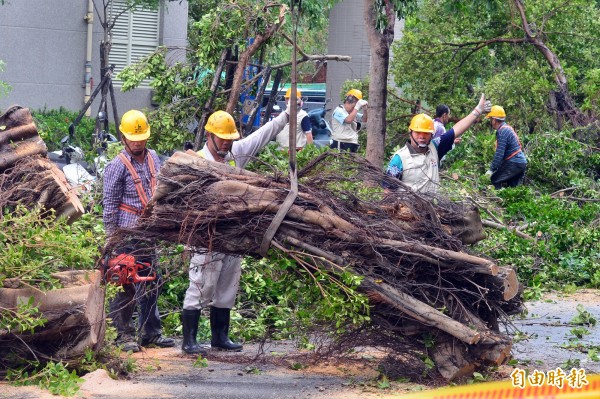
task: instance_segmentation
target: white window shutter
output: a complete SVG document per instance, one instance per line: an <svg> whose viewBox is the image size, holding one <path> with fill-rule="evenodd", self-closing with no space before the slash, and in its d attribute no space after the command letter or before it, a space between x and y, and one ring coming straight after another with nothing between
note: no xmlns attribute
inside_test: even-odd
<svg viewBox="0 0 600 399"><path fill-rule="evenodd" d="M109 58L111 64L115 64L115 74L121 71L126 67L134 63L141 58L155 51L159 45L159 26L160 16L158 10L130 9L121 14L112 30L112 46ZM113 0L113 15L116 15L123 10L127 8L124 0ZM149 81L143 81L140 87L149 87ZM119 87L122 83L115 79L114 84Z"/></svg>

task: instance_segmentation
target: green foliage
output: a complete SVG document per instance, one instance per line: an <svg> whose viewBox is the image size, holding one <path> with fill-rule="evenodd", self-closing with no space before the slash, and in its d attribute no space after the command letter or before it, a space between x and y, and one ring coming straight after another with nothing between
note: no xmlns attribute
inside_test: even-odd
<svg viewBox="0 0 600 399"><path fill-rule="evenodd" d="M84 381L77 375L75 370L69 371L66 365L61 362L56 363L51 361L47 363L42 367L36 369L30 373L24 369L18 370L9 370L7 374L7 379L20 386L35 385L47 390L55 395L72 396L78 392L80 388L79 384Z"/></svg>
<svg viewBox="0 0 600 399"><path fill-rule="evenodd" d="M250 170L263 173L286 172L289 170L288 151L280 149L276 143L270 143L258 154L257 159L248 164L247 169ZM310 144L297 153L297 165L299 171L313 159L317 156L327 151L327 147L318 148L314 145Z"/></svg>
<svg viewBox="0 0 600 399"><path fill-rule="evenodd" d="M600 111L600 68L595 68L587 71L582 86L582 90L585 94L585 98L583 103L582 110L589 111L593 112L596 116Z"/></svg>
<svg viewBox="0 0 600 399"><path fill-rule="evenodd" d="M525 136L523 142L529 159L528 172L529 179L534 179L539 186L549 190L556 190L568 187L578 187L577 193L584 197L597 196L598 188L597 180L600 175L600 153L589 146L572 139L572 133L569 129L561 132L549 132Z"/></svg>
<svg viewBox="0 0 600 399"><path fill-rule="evenodd" d="M442 179L442 189L452 198L463 200L467 194L474 198L481 198L486 207L505 223L514 226L530 224L523 232L535 237L535 241L523 239L508 231L486 229L488 237L473 248L496 259L502 264L516 266L520 280L526 285L524 299L538 299L544 290L549 287L563 289L570 284L598 287L600 282L600 249L597 244L600 239L600 233L596 226L600 213L598 172L600 155L588 146L572 139L572 129L559 132L549 131L531 134L519 132L529 163L524 186L511 189L495 190L481 177L491 162L494 152L494 134L464 134L462 142L446 156L442 172L448 175L456 175L458 179ZM562 196L549 194L565 188L574 188ZM579 201L570 197L592 199ZM482 211L482 217L488 217Z"/></svg>
<svg viewBox="0 0 600 399"><path fill-rule="evenodd" d="M46 144L49 151L61 150L60 140L68 134L68 126L74 121L78 114L78 112L69 111L61 107L57 110L46 110L32 111L32 115L36 124L40 136ZM84 117L76 128L73 140L73 144L78 146L86 153L92 152L92 140L95 122L92 118Z"/></svg>
<svg viewBox="0 0 600 399"><path fill-rule="evenodd" d="M194 360L193 367L196 368L204 368L208 367L208 360L200 355L199 355L195 361Z"/></svg>
<svg viewBox="0 0 600 399"><path fill-rule="evenodd" d="M337 275L331 275L301 267L296 262L273 252L269 259L256 260L251 258L245 258L242 267L242 278L240 284L240 296L238 300L238 312L245 316L237 324L237 334L247 339L258 338L268 332L272 338L279 339L295 338L308 345L308 335L320 326L330 325L338 332L346 331L369 320L367 298L354 291L360 283L360 278L347 272L343 272Z"/></svg>
<svg viewBox="0 0 600 399"><path fill-rule="evenodd" d="M41 317L40 316L39 310L34 304L34 298L31 296L27 302L19 303L16 310L0 308L0 329L5 329L9 332L13 332L17 334L28 331L32 333L36 327L44 325L47 320Z"/></svg>
<svg viewBox="0 0 600 399"><path fill-rule="evenodd" d="M11 89L11 87L5 82L1 80L0 81L0 97L7 94ZM6 64L1 60L0 61L0 72L3 72Z"/></svg>
<svg viewBox="0 0 600 399"><path fill-rule="evenodd" d="M421 99L431 108L440 103L448 104L455 115L465 115L476 101L477 93L484 92L493 102L504 106L512 124L520 131L547 129L554 121L546 116L550 90L556 86L553 74L546 60L535 47L524 41L520 18L509 2L497 0L485 1L428 0L423 2L418 12L407 18L403 37L393 45L394 57L390 68L397 85L402 88L404 97L414 100ZM583 0L564 2L557 0L537 0L526 2L526 14L530 24L558 56L569 81L569 90L581 107L590 110L598 105L598 73L600 59L592 54L597 53L597 38L600 34L600 10L594 3ZM440 18L444 15L453 15L453 18ZM506 41L495 41L498 37ZM569 32L581 32L574 35Z"/></svg>
<svg viewBox="0 0 600 399"><path fill-rule="evenodd" d="M591 333L587 328L583 327L574 327L576 328L572 328L569 332L576 337L576 338L581 339L586 335L592 334Z"/></svg>
<svg viewBox="0 0 600 399"><path fill-rule="evenodd" d="M54 220L48 217L43 217L39 210L27 210L19 206L13 213L6 213L0 221L0 283L6 278L17 277L41 289L49 289L57 286L51 274L56 271L76 269L93 269L95 261L99 255L98 248L103 242L102 228L96 216L91 214L85 214L77 221L69 225L64 219Z"/></svg>
<svg viewBox="0 0 600 399"><path fill-rule="evenodd" d="M531 187L519 187L514 189L505 189L497 193L502 200L506 220L513 220L519 223L536 221L537 223L532 231L539 239L534 242L520 238L509 232L493 230L488 231L490 238L477 245L477 248L497 259L502 263L516 266L520 277L528 286L537 287L542 284L559 288L568 283L579 285L590 284L595 271L600 267L599 257L600 253L597 244L600 239L600 231L590 226L600 213L600 203L586 203L581 205L571 201L552 198L548 195L540 195Z"/></svg>
<svg viewBox="0 0 600 399"><path fill-rule="evenodd" d="M570 322L570 324L583 325L593 327L597 324L597 319L579 303L576 307L577 314Z"/></svg>

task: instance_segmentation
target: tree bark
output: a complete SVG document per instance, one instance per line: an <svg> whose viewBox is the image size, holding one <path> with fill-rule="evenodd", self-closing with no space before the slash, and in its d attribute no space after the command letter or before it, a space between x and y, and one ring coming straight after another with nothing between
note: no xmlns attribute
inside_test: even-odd
<svg viewBox="0 0 600 399"><path fill-rule="evenodd" d="M277 21L266 28L264 33L257 34L252 44L251 44L240 54L238 64L237 64L228 101L225 111L231 114L234 112L238 103L245 69L250 61L251 58L262 46L266 42L279 30L285 18L286 8L282 6L280 9L279 17Z"/></svg>
<svg viewBox="0 0 600 399"><path fill-rule="evenodd" d="M586 117L576 105L569 92L567 78L560 61L558 57L546 44L531 28L526 15L523 0L512 0L519 13L527 41L531 43L545 58L553 72L554 79L557 86L557 90L555 94L557 106L557 111L565 116L571 123L575 127L587 125L588 121Z"/></svg>
<svg viewBox="0 0 600 399"><path fill-rule="evenodd" d="M370 67L369 98L368 110L369 114L369 120L367 124L367 136L366 159L374 165L381 166L383 162L385 147L386 123L387 86L390 46L394 37L395 14L393 4L388 0L384 0L385 13L387 20L386 28L381 32L376 29L377 8L373 0L364 0L365 9L364 14L365 24L370 47L371 62Z"/></svg>
<svg viewBox="0 0 600 399"><path fill-rule="evenodd" d="M74 271L61 273L57 276L66 287L45 292L32 288L0 288L0 307L7 309L15 309L20 304L33 298L33 306L37 307L41 317L47 320L43 326L35 328L33 332L0 330L0 352L14 354L17 359L41 358L72 359L83 355L88 348L97 351L102 347L105 329L104 300L104 291L100 284L100 273L96 271ZM2 359L0 363L2 368L11 366L11 356ZM18 282L13 279L9 282L13 287Z"/></svg>

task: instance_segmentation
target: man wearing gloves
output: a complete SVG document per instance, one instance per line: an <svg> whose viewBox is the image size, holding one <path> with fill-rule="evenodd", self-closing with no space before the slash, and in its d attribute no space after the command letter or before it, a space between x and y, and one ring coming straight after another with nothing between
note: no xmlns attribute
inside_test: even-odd
<svg viewBox="0 0 600 399"><path fill-rule="evenodd" d="M361 127L361 122L365 124L368 120L367 108L368 102L363 99L362 91L355 89L351 89L346 94L344 103L338 106L333 113L332 118L332 143L330 149L347 150L354 153L359 149L358 138L358 132ZM363 110L362 118L359 117L359 111Z"/></svg>
<svg viewBox="0 0 600 399"><path fill-rule="evenodd" d="M505 122L506 114L504 108L495 104L485 118L490 120L491 126L496 132L496 151L489 170L485 175L490 177L492 183L496 189L507 187L516 187L522 183L527 167L527 160L523 152L519 138L513 128Z"/></svg>
<svg viewBox="0 0 600 399"><path fill-rule="evenodd" d="M183 335L182 349L184 353L206 355L206 350L197 343L197 332L201 309L210 305L211 347L222 350L237 351L242 350L242 345L231 341L229 337L230 312L235 303L241 272L241 257L213 252L205 254L193 254L189 270L190 284L185 295L182 313ZM210 161L226 163L243 169L248 162L282 130L289 121L289 107L284 112L244 139L234 142L240 137L233 118L230 114L224 111L216 111L209 118L205 127L207 134L207 142L197 154Z"/></svg>
<svg viewBox="0 0 600 399"><path fill-rule="evenodd" d="M303 103L301 99L301 91L297 89L297 113L296 136L296 148L299 150L303 148L308 144L313 143L312 130L312 125L307 112L302 109ZM276 140L281 148L289 149L289 124L287 124L285 128L277 135ZM286 106L288 110L290 107L291 88L289 88L285 94Z"/></svg>
<svg viewBox="0 0 600 399"><path fill-rule="evenodd" d="M469 115L457 122L453 127L438 138L432 139L434 131L434 120L426 114L418 114L412 118L409 128L410 141L394 154L387 168L386 173L399 179L415 191L425 193L436 193L439 185L439 163L441 158L451 149L455 139L459 137L472 126L482 113L487 112L491 109L491 103L482 95L478 104Z"/></svg>

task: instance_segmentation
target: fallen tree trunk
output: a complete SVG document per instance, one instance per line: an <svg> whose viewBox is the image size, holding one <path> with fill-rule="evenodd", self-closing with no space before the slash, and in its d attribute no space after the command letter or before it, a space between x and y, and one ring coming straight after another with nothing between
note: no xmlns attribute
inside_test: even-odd
<svg viewBox="0 0 600 399"><path fill-rule="evenodd" d="M0 175L0 208L13 208L20 204L29 207L40 206L48 210L55 210L55 217L66 217L69 221L73 221L82 215L85 210L75 190L70 186L62 172L50 161L46 158L38 157L31 157L20 161L9 170Z"/></svg>
<svg viewBox="0 0 600 399"><path fill-rule="evenodd" d="M0 116L0 209L11 208L21 205L28 207L38 206L48 210L55 210L56 216L65 217L72 221L84 213L84 209L77 195L66 179L62 171L46 158L47 148L45 144L38 134L36 126L28 109L18 106L13 106Z"/></svg>
<svg viewBox="0 0 600 399"><path fill-rule="evenodd" d="M14 143L10 145L6 145L2 148L0 148L0 171L3 171L17 162L22 159L36 155L41 155L45 156L47 153L47 148L44 142L38 137L34 137Z"/></svg>
<svg viewBox="0 0 600 399"><path fill-rule="evenodd" d="M22 140L38 136L37 128L33 122L28 124L20 126L15 127L9 130L4 129L4 132L0 136L0 145L13 141Z"/></svg>
<svg viewBox="0 0 600 399"><path fill-rule="evenodd" d="M480 219L467 214L473 209L439 198L432 198L415 193L397 180L383 174L363 159L347 154L327 153L318 157L299 172L298 196L273 237L272 245L297 261L333 275L346 269L364 278L359 289L368 296L373 306L371 314L376 324L373 328L406 325L412 331L428 331L444 341L460 340L463 359L475 366L506 358L503 354L510 349L510 339L498 332L498 321L519 301L515 270L499 266L492 260L468 253L461 240L465 228L451 228ZM263 236L288 195L288 181L280 175L265 176L209 161L191 154L177 153L161 167L157 191L137 226L115 235L104 251L110 252L126 235L182 243L199 252L211 251L260 257ZM444 374L452 378L471 368L455 363L455 368ZM378 188L382 181L390 188L390 195ZM400 335L402 328L392 328L393 332Z"/></svg>
<svg viewBox="0 0 600 399"><path fill-rule="evenodd" d="M98 271L74 271L58 273L52 276L58 278L63 282L64 288L44 292L33 287L15 288L21 285L18 279L5 280L5 285L14 288L0 288L0 307L5 312L15 311L19 305L30 303L38 309L38 317L45 320L44 325L31 331L20 331L16 328L12 330L0 330L0 353L4 354L0 359L0 368L4 369L15 366L26 360L66 360L81 357L87 349L96 351L101 348L105 331L104 292L100 285L100 275Z"/></svg>

